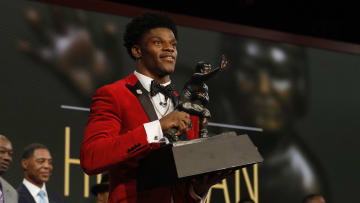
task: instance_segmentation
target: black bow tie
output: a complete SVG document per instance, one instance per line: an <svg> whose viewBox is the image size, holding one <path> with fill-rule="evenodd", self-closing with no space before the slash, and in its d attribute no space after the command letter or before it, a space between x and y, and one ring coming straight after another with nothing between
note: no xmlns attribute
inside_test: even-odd
<svg viewBox="0 0 360 203"><path fill-rule="evenodd" d="M161 93L165 96L165 100L169 99L167 98L172 98L174 90L172 84L165 86L160 85L157 81L153 80L152 80L150 88L150 93L151 97L155 96L156 94Z"/></svg>

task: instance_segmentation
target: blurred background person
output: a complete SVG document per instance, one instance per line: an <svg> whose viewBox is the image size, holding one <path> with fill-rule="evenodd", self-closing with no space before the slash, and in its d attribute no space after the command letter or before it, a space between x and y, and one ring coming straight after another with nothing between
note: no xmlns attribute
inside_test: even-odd
<svg viewBox="0 0 360 203"><path fill-rule="evenodd" d="M3 174L8 171L9 167L12 162L13 149L11 143L8 139L8 138L3 135L0 135L0 203L16 203L18 202L18 198L16 190L4 179L2 177Z"/></svg>
<svg viewBox="0 0 360 203"><path fill-rule="evenodd" d="M56 74L63 83L64 81L71 91L73 91L86 105L97 88L101 86L117 79L122 70L118 68L121 63L121 58L118 39L117 40L118 31L116 25L111 22L105 22L102 26L103 35L104 39L100 42L95 42L98 36L94 36L98 27L94 28L89 20L87 15L82 11L78 10L73 14L74 18L69 18L64 7L51 6L50 9L54 27L48 26L44 23L45 16L41 16L40 12L33 8L26 8L24 16L32 31L41 39L40 43L35 44L29 41L21 39L17 40L17 46L20 51L26 54L34 60L40 66Z"/></svg>
<svg viewBox="0 0 360 203"><path fill-rule="evenodd" d="M99 184L93 185L91 189L91 193L97 198L96 203L107 203L108 198L109 194L109 177L107 173L102 176L101 183Z"/></svg>
<svg viewBox="0 0 360 203"><path fill-rule="evenodd" d="M45 145L37 143L33 143L25 147L22 157L21 164L24 170L24 178L22 183L17 189L19 197L19 202L24 203L64 203L64 199L60 196L55 193L51 192L46 188L46 184L49 180L53 169L53 162L52 157L49 150Z"/></svg>

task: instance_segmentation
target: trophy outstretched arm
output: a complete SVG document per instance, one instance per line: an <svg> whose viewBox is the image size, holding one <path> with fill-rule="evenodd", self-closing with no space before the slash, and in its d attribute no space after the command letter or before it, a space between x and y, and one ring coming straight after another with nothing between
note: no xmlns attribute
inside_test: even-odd
<svg viewBox="0 0 360 203"><path fill-rule="evenodd" d="M209 72L205 73L194 73L191 78L192 81L203 82L207 81L212 78L216 76L218 72L219 72L223 70L228 66L229 62L229 60L224 56L226 55L222 55L221 57L220 66L214 69Z"/></svg>

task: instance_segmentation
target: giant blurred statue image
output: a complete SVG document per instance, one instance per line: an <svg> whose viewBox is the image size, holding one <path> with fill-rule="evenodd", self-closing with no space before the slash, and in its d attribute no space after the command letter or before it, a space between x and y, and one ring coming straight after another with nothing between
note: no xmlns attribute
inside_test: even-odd
<svg viewBox="0 0 360 203"><path fill-rule="evenodd" d="M303 48L291 45L268 42L260 40L242 40L231 52L234 62L227 81L223 89L235 89L230 95L223 94L221 103L224 108L215 108L219 111L223 111L222 115L218 112L219 119L224 120L230 123L262 128L264 133L257 134L252 132L247 132L258 147L265 161L259 165L259 202L275 202L280 203L299 202L308 194L315 193L328 194L324 171L317 160L300 138L294 125L306 114L309 88L307 71L306 56Z"/></svg>

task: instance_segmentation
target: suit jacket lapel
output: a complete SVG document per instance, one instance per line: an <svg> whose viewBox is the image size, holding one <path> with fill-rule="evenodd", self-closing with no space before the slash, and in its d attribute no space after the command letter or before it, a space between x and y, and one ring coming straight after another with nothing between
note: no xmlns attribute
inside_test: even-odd
<svg viewBox="0 0 360 203"><path fill-rule="evenodd" d="M52 192L51 194L48 190L47 192L47 196L48 195L49 202L54 202L54 197L53 199Z"/></svg>
<svg viewBox="0 0 360 203"><path fill-rule="evenodd" d="M62 202L58 199L60 198L55 194L57 193L54 193L47 191L49 202L51 203Z"/></svg>
<svg viewBox="0 0 360 203"><path fill-rule="evenodd" d="M4 183L3 186L3 192L4 190L3 194L4 192L3 196L4 194L4 199L10 201L8 202L15 201L15 197L16 199L15 195L13 198L13 194L11 190L7 186L6 187Z"/></svg>
<svg viewBox="0 0 360 203"><path fill-rule="evenodd" d="M15 197L12 196L13 194L9 187L10 187L12 186L8 185L8 183L0 177L0 182L3 194L3 196L5 200L9 200L9 202L15 201Z"/></svg>
<svg viewBox="0 0 360 203"><path fill-rule="evenodd" d="M18 192L19 192L19 202L24 203L36 203L33 197L29 191L24 184L21 184L20 189ZM21 201L25 201L26 202L21 202ZM21 195L22 197L22 198L20 197Z"/></svg>
<svg viewBox="0 0 360 203"><path fill-rule="evenodd" d="M154 108L149 96L148 95L148 91L141 85L140 81L137 81L135 85L133 86L129 84L126 85L129 90L137 97L148 117L150 121L154 121L158 119L157 115Z"/></svg>

